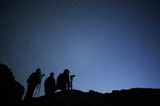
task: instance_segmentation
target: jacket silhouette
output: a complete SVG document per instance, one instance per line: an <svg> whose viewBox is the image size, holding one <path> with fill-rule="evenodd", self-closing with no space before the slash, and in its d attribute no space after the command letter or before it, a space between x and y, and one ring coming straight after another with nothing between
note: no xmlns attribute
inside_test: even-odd
<svg viewBox="0 0 160 106"><path fill-rule="evenodd" d="M54 73L50 73L50 76L47 78L46 79L44 83L44 87L45 95L49 95L54 94L54 93L56 89L56 85L54 75Z"/></svg>
<svg viewBox="0 0 160 106"><path fill-rule="evenodd" d="M41 77L42 79L43 75L41 75L41 71L38 67L37 70L33 73L31 74L27 80L28 85L27 86L27 90L24 100L30 100L32 98L35 88L38 87L38 86L41 82Z"/></svg>
<svg viewBox="0 0 160 106"><path fill-rule="evenodd" d="M65 69L63 73L59 74L59 76L57 78L57 89L59 89L63 91L66 90L70 90L70 83L69 74L69 70L67 69Z"/></svg>

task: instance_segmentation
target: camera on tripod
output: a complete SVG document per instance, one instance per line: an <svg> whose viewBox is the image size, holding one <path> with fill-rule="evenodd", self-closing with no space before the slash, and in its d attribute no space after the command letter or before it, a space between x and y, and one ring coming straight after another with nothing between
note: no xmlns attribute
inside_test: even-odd
<svg viewBox="0 0 160 106"><path fill-rule="evenodd" d="M41 74L40 76L41 80L45 75L46 74Z"/></svg>
<svg viewBox="0 0 160 106"><path fill-rule="evenodd" d="M41 77L45 76L45 74L42 74Z"/></svg>
<svg viewBox="0 0 160 106"><path fill-rule="evenodd" d="M73 78L76 76L74 75L70 75L70 79L73 80Z"/></svg>
<svg viewBox="0 0 160 106"><path fill-rule="evenodd" d="M70 88L72 91L72 87L73 79L75 76L76 75L70 75Z"/></svg>

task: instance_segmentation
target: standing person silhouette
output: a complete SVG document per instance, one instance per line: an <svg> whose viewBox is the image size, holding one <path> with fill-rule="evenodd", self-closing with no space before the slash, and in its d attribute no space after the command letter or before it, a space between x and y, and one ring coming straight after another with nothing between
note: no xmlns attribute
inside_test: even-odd
<svg viewBox="0 0 160 106"><path fill-rule="evenodd" d="M70 83L69 74L69 70L67 69L66 68L62 74L61 72L57 78L57 88L63 91L68 90L70 90Z"/></svg>
<svg viewBox="0 0 160 106"><path fill-rule="evenodd" d="M51 72L49 77L47 78L46 79L44 83L44 87L45 95L50 95L54 94L56 89L56 85L55 81L54 74L55 73Z"/></svg>
<svg viewBox="0 0 160 106"><path fill-rule="evenodd" d="M45 74L41 75L41 71L40 68L37 68L37 70L31 74L27 80L28 85L27 86L27 90L26 94L24 98L24 101L30 100L32 98L35 88L39 86L38 85L41 83L41 79L44 75Z"/></svg>

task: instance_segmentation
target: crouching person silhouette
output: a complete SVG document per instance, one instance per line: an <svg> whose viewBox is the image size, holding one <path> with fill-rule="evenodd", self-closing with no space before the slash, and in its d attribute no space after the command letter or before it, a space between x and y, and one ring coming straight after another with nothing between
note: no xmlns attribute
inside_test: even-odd
<svg viewBox="0 0 160 106"><path fill-rule="evenodd" d="M54 94L56 89L56 85L53 71L51 74L50 72L50 76L47 78L46 79L44 83L44 87L45 95L50 95Z"/></svg>
<svg viewBox="0 0 160 106"><path fill-rule="evenodd" d="M41 80L44 75L43 73L41 76L41 71L38 67L37 70L31 74L27 80L28 85L27 86L27 90L26 94L24 98L24 101L27 101L31 99L33 95L35 88L39 86L41 82Z"/></svg>
<svg viewBox="0 0 160 106"><path fill-rule="evenodd" d="M57 78L57 89L59 89L63 91L68 90L70 90L70 83L69 74L69 70L67 69L66 68L62 74L61 72Z"/></svg>

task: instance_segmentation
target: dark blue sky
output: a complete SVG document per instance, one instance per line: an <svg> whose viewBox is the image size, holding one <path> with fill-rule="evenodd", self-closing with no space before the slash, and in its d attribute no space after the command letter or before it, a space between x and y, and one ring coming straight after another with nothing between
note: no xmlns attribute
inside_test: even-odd
<svg viewBox="0 0 160 106"><path fill-rule="evenodd" d="M73 88L85 91L92 89L101 92L111 92L112 90L127 89L135 87L160 88L160 20L160 4L159 0L13 0L0 0L0 62L8 65L12 70L17 80L26 87L26 78L39 67L46 75L43 80L48 76L50 72L55 72L55 77L66 68L70 69L71 73L76 75L73 84ZM43 88L42 86L41 94L43 94Z"/></svg>

